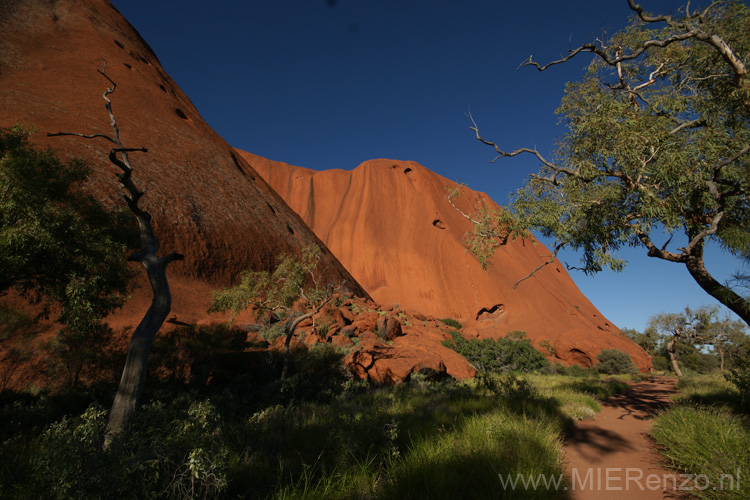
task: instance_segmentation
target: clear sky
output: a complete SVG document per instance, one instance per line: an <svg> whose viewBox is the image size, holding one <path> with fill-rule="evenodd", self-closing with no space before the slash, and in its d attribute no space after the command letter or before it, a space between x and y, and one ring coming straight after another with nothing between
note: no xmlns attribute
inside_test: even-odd
<svg viewBox="0 0 750 500"><path fill-rule="evenodd" d="M573 47L624 27L631 13L625 0L527 0L521 3L498 0L253 0L242 1L206 0L112 0L151 46L165 68L196 106L203 118L233 146L271 159L318 170L333 168L350 169L373 157L412 160L448 178L466 182L470 188L486 192L501 205L539 164L531 157L508 159L490 165L493 151L475 140L465 113L470 108L484 136L493 139L504 148L535 147L548 156L562 130L555 112L567 81L579 79L591 56L585 55L540 74L536 69L515 69L530 55L542 63L556 58ZM647 258L643 249L622 252L630 264L623 273L603 272L591 278L572 270L571 275L581 290L616 326L643 329L650 314L679 311L685 307L716 303L694 283L683 266ZM741 265L718 250L708 249L707 266L721 282ZM683 2L669 0L640 0L647 12L676 12ZM579 257L567 252L560 260L577 266ZM692 2L692 8L707 2Z"/></svg>

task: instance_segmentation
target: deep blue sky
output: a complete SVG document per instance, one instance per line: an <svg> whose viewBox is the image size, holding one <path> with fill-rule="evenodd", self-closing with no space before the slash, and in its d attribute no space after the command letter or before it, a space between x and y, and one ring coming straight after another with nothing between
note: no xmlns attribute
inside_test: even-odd
<svg viewBox="0 0 750 500"><path fill-rule="evenodd" d="M517 158L490 165L492 151L475 140L465 114L469 106L485 137L491 138L507 149L534 145L548 155L561 131L555 111L567 81L578 79L590 58L586 55L543 73L528 68L515 70L531 53L537 62L553 60L569 48L624 27L631 13L625 0L530 0L510 3L499 0L302 0L198 1L112 0L152 47L166 70L193 101L203 118L233 146L271 159L318 170L332 168L352 169L369 158L413 160L450 179L464 181L473 189L486 192L501 205L538 165L534 158ZM573 270L572 275L579 287L608 318L619 326L643 329L649 316L659 312L676 312L687 306L716 303L695 284L682 266L647 258L644 249L622 253L630 262L624 273L601 273L591 278ZM717 250L708 254L707 266L722 281L740 265ZM646 11L677 13L680 1L640 0ZM564 254L562 260L574 266L579 262L576 254Z"/></svg>

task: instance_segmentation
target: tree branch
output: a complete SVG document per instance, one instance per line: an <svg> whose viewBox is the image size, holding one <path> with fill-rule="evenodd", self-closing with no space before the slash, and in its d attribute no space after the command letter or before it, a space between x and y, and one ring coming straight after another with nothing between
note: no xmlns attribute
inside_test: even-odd
<svg viewBox="0 0 750 500"><path fill-rule="evenodd" d="M479 132L478 127L470 111L466 113L472 123L470 130L474 131L476 135L476 139L486 145L493 147L498 154L490 163L494 163L497 159L504 157L513 157L523 153L528 153L535 156L546 166L555 172L551 177L544 177L536 175L533 177L542 180L558 185L557 177L561 172L574 177L585 180L591 180L584 178L578 171L566 167L562 167L547 160L535 149L525 148L521 148L509 153L502 150L497 144L490 140L484 139Z"/></svg>
<svg viewBox="0 0 750 500"><path fill-rule="evenodd" d="M59 132L55 133L48 133L47 135L48 137L67 136L75 136L83 138L91 139L96 138L102 138L116 144L115 140L109 136L105 134L90 134L88 135L79 133L65 132Z"/></svg>
<svg viewBox="0 0 750 500"><path fill-rule="evenodd" d="M613 55L608 53L605 48L600 46L593 42L583 44L575 49L569 51L568 55L560 59L549 62L543 66L532 60L532 55L517 68L529 66L535 67L540 71L544 71L552 66L564 63L581 53L594 53L607 64L611 66L617 66L622 62L635 59L651 48L664 48L674 43L692 39L711 45L732 68L738 81L742 82L747 75L747 69L742 61L722 38L715 34L710 34L696 27L689 27L685 22L678 22L670 15L649 16L645 14L641 6L632 0L627 0L630 8L635 11L640 19L648 23L656 23L663 22L672 27L687 30L683 33L674 34L663 40L649 40L644 42L632 52L624 54L619 50ZM710 9L721 2L715 1L700 13L686 14L686 20L696 20L700 25L705 19Z"/></svg>
<svg viewBox="0 0 750 500"><path fill-rule="evenodd" d="M665 251L666 244L660 249L653 244L648 235L648 234L641 230L637 230L636 233L638 238L641 242L648 250L648 257L655 257L672 262L685 263L687 256L684 254L677 254Z"/></svg>
<svg viewBox="0 0 750 500"><path fill-rule="evenodd" d="M513 284L513 289L516 289L519 284L524 281L532 277L540 270L550 264L553 263L556 258L558 253L565 245L559 242L555 247L555 249L551 255L550 255L548 260L544 262L531 271L528 275L520 279Z"/></svg>

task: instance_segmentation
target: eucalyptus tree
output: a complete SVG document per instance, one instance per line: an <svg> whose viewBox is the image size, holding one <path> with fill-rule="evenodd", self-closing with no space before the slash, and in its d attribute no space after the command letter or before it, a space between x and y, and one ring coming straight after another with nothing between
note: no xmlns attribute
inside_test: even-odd
<svg viewBox="0 0 750 500"><path fill-rule="evenodd" d="M564 247L582 251L582 271L593 274L607 268L620 272L626 264L616 253L623 246L643 247L647 256L683 266L701 288L750 324L750 302L727 284L720 283L704 265L704 247L713 241L728 253L741 257L750 255L750 84L747 67L750 62L750 8L742 2L715 1L701 10L682 9L675 15L651 15L632 0L627 0L634 17L624 30L571 49L565 57L542 65L529 57L522 65L543 71L586 53L594 54L582 81L568 83L559 110L568 131L560 138L554 158L545 158L537 149L525 148L508 151L480 135L476 122L470 116L477 139L495 149L496 159L530 153L540 161L540 171L514 193L505 212L477 214L470 246L484 261L506 238L535 230L555 239L554 254Z"/></svg>
<svg viewBox="0 0 750 500"><path fill-rule="evenodd" d="M31 131L17 126L9 129L0 129L0 297L11 290L42 306L42 315L47 316L55 305L59 313L58 320L63 324L82 331L92 327L113 310L122 305L124 296L128 290L130 275L123 257L129 234L121 213L109 211L94 197L82 190L91 168L81 160L61 161L54 151L35 148L30 142Z"/></svg>
<svg viewBox="0 0 750 500"><path fill-rule="evenodd" d="M209 311L224 312L231 311L230 324L239 313L251 307L255 309L255 313L265 324L261 332L268 340L273 340L279 335L284 335L284 361L281 378L285 379L289 374L291 356L290 347L297 328L302 322L315 316L333 297L333 293L341 289L343 282L337 286L322 283L322 274L318 269L320 261L320 249L315 245L310 245L302 249L300 257L284 255L273 272L247 270L240 274L240 283L235 286L213 292L212 303ZM304 311L296 306L300 300Z"/></svg>

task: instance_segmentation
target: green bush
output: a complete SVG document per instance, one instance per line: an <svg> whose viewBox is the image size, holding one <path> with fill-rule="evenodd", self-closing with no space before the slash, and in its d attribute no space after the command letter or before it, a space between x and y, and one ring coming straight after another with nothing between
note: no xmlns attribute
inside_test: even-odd
<svg viewBox="0 0 750 500"><path fill-rule="evenodd" d="M609 374L624 374L637 372L637 369L628 353L614 349L603 349L597 356L599 363L595 366L600 373Z"/></svg>
<svg viewBox="0 0 750 500"><path fill-rule="evenodd" d="M448 326L453 328L457 330L459 330L462 328L462 324L458 321L452 318L443 318L445 319L440 319L438 320L442 322Z"/></svg>
<svg viewBox="0 0 750 500"><path fill-rule="evenodd" d="M506 372L515 371L530 372L541 369L550 364L543 354L534 348L528 339L512 340L507 338L472 340L465 339L458 331L450 331L452 339L448 341L442 341L444 345L456 351L469 361L479 372Z"/></svg>
<svg viewBox="0 0 750 500"><path fill-rule="evenodd" d="M738 390L740 398L740 405L743 410L750 408L750 361L744 358L735 360L734 367L727 372L724 376L726 380L733 384Z"/></svg>

